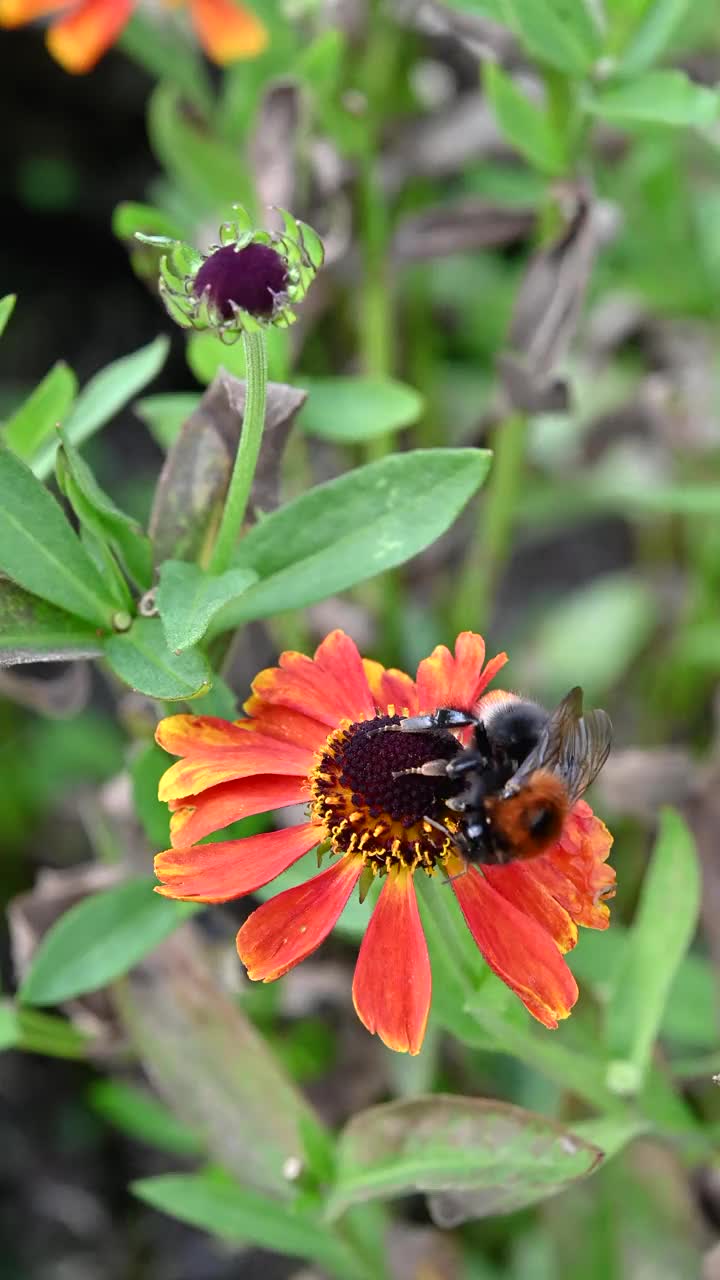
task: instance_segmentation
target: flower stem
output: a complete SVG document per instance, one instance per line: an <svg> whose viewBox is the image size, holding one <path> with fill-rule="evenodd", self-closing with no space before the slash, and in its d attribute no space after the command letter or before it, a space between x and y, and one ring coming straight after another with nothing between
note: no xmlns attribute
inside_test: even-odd
<svg viewBox="0 0 720 1280"><path fill-rule="evenodd" d="M470 626L474 628L486 626L498 577L508 557L523 474L527 428L527 420L524 414L516 413L509 416L495 428L492 441L494 460L475 531L461 570L455 596L454 629L460 631Z"/></svg>
<svg viewBox="0 0 720 1280"><path fill-rule="evenodd" d="M261 444L264 425L267 383L267 357L264 333L242 333L246 362L246 399L242 430L218 535L210 558L209 569L212 574L221 574L228 568L243 524L251 491Z"/></svg>

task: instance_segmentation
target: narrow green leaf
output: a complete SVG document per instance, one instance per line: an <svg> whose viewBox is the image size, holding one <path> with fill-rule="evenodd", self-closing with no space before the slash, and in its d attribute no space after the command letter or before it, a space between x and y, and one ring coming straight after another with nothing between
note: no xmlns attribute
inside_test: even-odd
<svg viewBox="0 0 720 1280"><path fill-rule="evenodd" d="M348 1280L367 1280L368 1270L345 1245L307 1213L242 1186L220 1172L206 1171L198 1174L172 1174L143 1179L132 1184L131 1189L138 1198L158 1209L208 1232L236 1243L251 1244L290 1256L305 1258Z"/></svg>
<svg viewBox="0 0 720 1280"><path fill-rule="evenodd" d="M194 904L176 902L154 894L152 878L138 877L83 899L63 915L43 938L20 989L19 997L25 1004L42 1005L55 1004L98 989L125 973L198 908Z"/></svg>
<svg viewBox="0 0 720 1280"><path fill-rule="evenodd" d="M618 973L607 1017L607 1038L610 1050L620 1065L627 1066L628 1093L639 1090L650 1063L653 1047L661 1025L670 991L677 972L694 936L700 905L700 878L698 861L693 838L681 816L671 808L662 811L656 846L643 885L640 901Z"/></svg>
<svg viewBox="0 0 720 1280"><path fill-rule="evenodd" d="M201 397L194 393L167 393L141 399L133 407L135 412L147 426L150 433L161 448L168 450L176 440L183 424L196 410Z"/></svg>
<svg viewBox="0 0 720 1280"><path fill-rule="evenodd" d="M618 75L623 77L631 77L645 71L661 58L687 14L692 0L651 0L645 6L640 23L634 29L617 67Z"/></svg>
<svg viewBox="0 0 720 1280"><path fill-rule="evenodd" d="M0 335L1 337L7 324L12 314L18 296L11 293L0 298Z"/></svg>
<svg viewBox="0 0 720 1280"><path fill-rule="evenodd" d="M152 551L150 541L137 521L118 508L111 498L102 490L90 468L61 431L62 444L56 462L63 460L73 484L70 490L64 489L79 519L100 538L108 541L117 553L127 572L137 586L144 590L148 589L152 580Z"/></svg>
<svg viewBox="0 0 720 1280"><path fill-rule="evenodd" d="M74 1060L86 1058L89 1040L64 1018L27 1008L22 1008L8 1000L0 1002L0 1050L13 1048L52 1057Z"/></svg>
<svg viewBox="0 0 720 1280"><path fill-rule="evenodd" d="M586 109L594 116L615 123L628 126L635 124L655 124L679 127L702 127L711 125L720 116L720 96L716 90L692 82L684 71L676 69L650 70L626 83L610 83L597 90L586 101Z"/></svg>
<svg viewBox="0 0 720 1280"><path fill-rule="evenodd" d="M114 609L113 603L101 578L56 501L24 463L7 449L0 447L0 570L28 591L91 622L107 625Z"/></svg>
<svg viewBox="0 0 720 1280"><path fill-rule="evenodd" d="M223 606L231 604L257 581L258 575L251 569L233 569L213 578L195 564L181 561L167 560L161 566L159 587L155 595L168 647L176 653L185 650L202 639L214 617Z"/></svg>
<svg viewBox="0 0 720 1280"><path fill-rule="evenodd" d="M336 1182L325 1205L331 1221L351 1205L374 1199L387 1199L420 1191L432 1194L434 1217L454 1222L514 1211L551 1196L592 1171L603 1157L600 1150L542 1116L500 1101L436 1094L379 1105L355 1115L342 1132L338 1141Z"/></svg>
<svg viewBox="0 0 720 1280"><path fill-rule="evenodd" d="M309 392L309 397L300 413L298 424L309 434L332 441L349 444L359 443L412 425L422 414L424 405L423 398L415 389L395 380L348 376L350 377L300 378L298 383Z"/></svg>
<svg viewBox="0 0 720 1280"><path fill-rule="evenodd" d="M163 166L182 188L203 208L210 210L230 208L234 202L251 207L253 200L252 188L246 167L242 164L240 154L233 145L218 138L208 124L199 117L199 113L189 115L182 96L175 86L166 83L160 85L151 96L148 118L148 129L151 146Z"/></svg>
<svg viewBox="0 0 720 1280"><path fill-rule="evenodd" d="M505 21L515 30L531 54L542 62L574 76L585 77L602 50L602 38L586 0L516 0L504 0Z"/></svg>
<svg viewBox="0 0 720 1280"><path fill-rule="evenodd" d="M109 665L117 676L136 691L161 700L187 700L199 696L210 687L211 673L206 658L197 649L178 654L169 649L166 643L160 618L137 618L128 632L111 636L106 647L106 655Z"/></svg>
<svg viewBox="0 0 720 1280"><path fill-rule="evenodd" d="M4 424L3 438L6 445L25 460L30 459L41 443L67 415L77 392L77 379L71 368L61 361L56 363L23 403Z"/></svg>
<svg viewBox="0 0 720 1280"><path fill-rule="evenodd" d="M226 607L214 618L211 633L231 628L245 621L300 607L340 592L408 559L436 540L450 525L487 476L491 456L488 451L473 449L426 449L391 456L355 470L310 491L263 519L242 539L235 557L235 566L254 568L261 580L234 605Z"/></svg>
<svg viewBox="0 0 720 1280"><path fill-rule="evenodd" d="M484 79L485 90L493 108L501 131L508 140L529 162L535 168L554 177L560 175L565 171L567 162L562 141L545 111L538 105L528 99L511 78L495 63L487 62L485 66Z"/></svg>
<svg viewBox="0 0 720 1280"><path fill-rule="evenodd" d="M58 609L6 579L0 579L0 667L24 661L60 660L98 656L102 651L97 629L79 618Z"/></svg>
<svg viewBox="0 0 720 1280"><path fill-rule="evenodd" d="M160 336L151 343L135 352L112 363L95 375L82 390L64 424L65 439L77 446L90 437L109 421L120 409L138 394L162 370L169 348L169 338ZM33 462L33 471L43 480L52 473L57 445L57 440L43 446Z"/></svg>
<svg viewBox="0 0 720 1280"><path fill-rule="evenodd" d="M146 1090L117 1080L102 1080L96 1082L89 1090L88 1100L92 1109L115 1127L132 1138L177 1155L192 1155L201 1153L202 1145L196 1134L174 1116L161 1101Z"/></svg>

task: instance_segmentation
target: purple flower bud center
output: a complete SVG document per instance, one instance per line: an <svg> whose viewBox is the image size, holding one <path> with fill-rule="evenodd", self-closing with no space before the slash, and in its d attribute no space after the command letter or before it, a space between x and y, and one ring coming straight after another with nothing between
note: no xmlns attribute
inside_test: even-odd
<svg viewBox="0 0 720 1280"><path fill-rule="evenodd" d="M199 297L208 289L212 301L224 319L231 320L233 315L232 303L256 317L270 317L273 313L274 295L283 293L286 289L288 276L286 264L280 254L269 246L261 243L252 243L239 250L230 245L219 249L208 257L198 272L194 284L194 292Z"/></svg>

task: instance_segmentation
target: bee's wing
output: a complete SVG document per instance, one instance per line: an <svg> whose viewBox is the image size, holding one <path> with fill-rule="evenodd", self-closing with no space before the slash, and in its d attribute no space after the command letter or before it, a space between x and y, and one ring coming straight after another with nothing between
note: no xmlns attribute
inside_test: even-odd
<svg viewBox="0 0 720 1280"><path fill-rule="evenodd" d="M574 804L590 785L603 766L610 752L612 737L612 724L606 712L598 709L583 714L583 697L581 688L577 687L569 692L552 714L536 746L506 785L505 794L510 796L519 790L536 769L547 769L559 775L567 787L570 804Z"/></svg>

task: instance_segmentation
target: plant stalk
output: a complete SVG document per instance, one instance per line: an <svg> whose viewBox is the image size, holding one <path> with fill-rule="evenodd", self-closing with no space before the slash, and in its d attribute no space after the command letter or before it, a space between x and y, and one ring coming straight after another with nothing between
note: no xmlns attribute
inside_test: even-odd
<svg viewBox="0 0 720 1280"><path fill-rule="evenodd" d="M242 333L246 362L246 393L245 410L241 435L219 530L208 566L211 574L218 575L228 569L246 514L259 454L264 427L267 385L267 355L264 333Z"/></svg>

